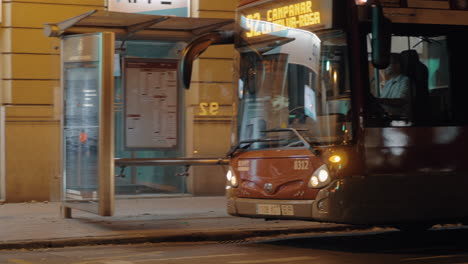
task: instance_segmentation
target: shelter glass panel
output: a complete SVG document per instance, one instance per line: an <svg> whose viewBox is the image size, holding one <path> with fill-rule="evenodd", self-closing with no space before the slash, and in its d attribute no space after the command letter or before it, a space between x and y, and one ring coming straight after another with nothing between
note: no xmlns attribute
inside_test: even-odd
<svg viewBox="0 0 468 264"><path fill-rule="evenodd" d="M62 127L63 159L63 188L62 197L65 207L83 210L102 215L112 215L113 195L113 149L110 143L113 138L113 132L110 128L112 123L112 111L110 102L112 93L112 55L104 50L113 50L114 35L110 33L98 33L86 35L76 35L64 38L62 42L62 77L64 113Z"/></svg>

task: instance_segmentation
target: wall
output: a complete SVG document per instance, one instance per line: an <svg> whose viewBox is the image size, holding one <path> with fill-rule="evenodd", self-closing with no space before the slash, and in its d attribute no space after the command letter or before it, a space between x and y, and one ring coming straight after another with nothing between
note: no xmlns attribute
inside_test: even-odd
<svg viewBox="0 0 468 264"><path fill-rule="evenodd" d="M232 99L233 49L232 45L211 46L194 64L191 87L186 96L187 114L187 157L224 157L230 147L231 124L232 114ZM195 195L223 195L225 191L225 176L227 168L219 166L193 166L189 177L188 190ZM191 11L191 17L228 18L234 18L234 10L238 0L199 0L192 2Z"/></svg>
<svg viewBox="0 0 468 264"><path fill-rule="evenodd" d="M0 104L5 110L5 118L3 122L5 133L0 132L0 146L4 139L5 163L0 169L5 171L5 186L5 195L7 202L42 201L55 201L60 199L61 160L60 153L60 126L61 106L59 40L45 37L42 32L43 24L58 22L94 9L105 9L106 0L2 0L3 16L0 28ZM186 121L188 138L186 148L188 157L223 157L229 149L232 113L232 63L233 51L232 46L218 46L209 48L195 64L192 87L186 94L187 117ZM224 195L225 169L218 166L195 167L188 179L189 192L195 195ZM193 0L191 6L191 17L201 17L233 18L237 0Z"/></svg>
<svg viewBox="0 0 468 264"><path fill-rule="evenodd" d="M4 107L0 106L0 203L3 203L5 200L5 172L4 145L4 116ZM2 98L1 97L1 92L0 95L0 103Z"/></svg>
<svg viewBox="0 0 468 264"><path fill-rule="evenodd" d="M106 0L3 0L3 18L0 30L0 41L1 79L0 89L1 97L1 105L5 107L5 132L3 136L5 141L5 176L6 202L41 201L59 200L60 192L60 125L61 105L59 41L54 38L47 38L42 34L43 24L58 22L94 9L104 9Z"/></svg>

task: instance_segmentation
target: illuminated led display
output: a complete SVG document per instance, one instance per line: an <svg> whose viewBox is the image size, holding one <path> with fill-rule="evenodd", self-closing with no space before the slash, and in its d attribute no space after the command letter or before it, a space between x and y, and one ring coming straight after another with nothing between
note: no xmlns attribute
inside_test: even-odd
<svg viewBox="0 0 468 264"><path fill-rule="evenodd" d="M331 7L324 4L323 2L332 2L330 1L310 1L299 1L274 1L274 5L269 2L255 6L255 8L248 8L243 13L241 17L241 25L247 30L245 34L248 37L252 37L279 31L289 28L302 28L310 26L320 25L325 26L323 18L325 18L327 26L330 26L329 21L331 17Z"/></svg>
<svg viewBox="0 0 468 264"><path fill-rule="evenodd" d="M267 10L266 14L267 16L267 21L289 27L300 27L309 25L320 24L320 12L313 12L312 7L312 1L305 1L293 5L285 6L273 9Z"/></svg>

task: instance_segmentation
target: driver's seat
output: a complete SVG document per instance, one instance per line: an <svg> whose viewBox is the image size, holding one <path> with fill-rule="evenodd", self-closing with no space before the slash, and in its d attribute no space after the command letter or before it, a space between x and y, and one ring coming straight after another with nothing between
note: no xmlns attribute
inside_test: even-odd
<svg viewBox="0 0 468 264"><path fill-rule="evenodd" d="M417 124L424 123L431 119L427 108L429 104L428 77L428 68L419 60L419 56L416 50L405 50L400 53L401 57L401 73L407 76L411 81L411 99L412 115L411 120Z"/></svg>

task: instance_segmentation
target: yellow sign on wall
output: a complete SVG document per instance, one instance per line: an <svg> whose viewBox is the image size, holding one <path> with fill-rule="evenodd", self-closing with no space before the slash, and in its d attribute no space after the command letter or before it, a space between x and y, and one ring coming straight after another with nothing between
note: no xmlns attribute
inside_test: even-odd
<svg viewBox="0 0 468 264"><path fill-rule="evenodd" d="M209 102L211 103L206 102L202 102L198 105L200 106L200 111L199 115L205 116L208 115L214 116L219 114L219 109L220 107L218 102Z"/></svg>

